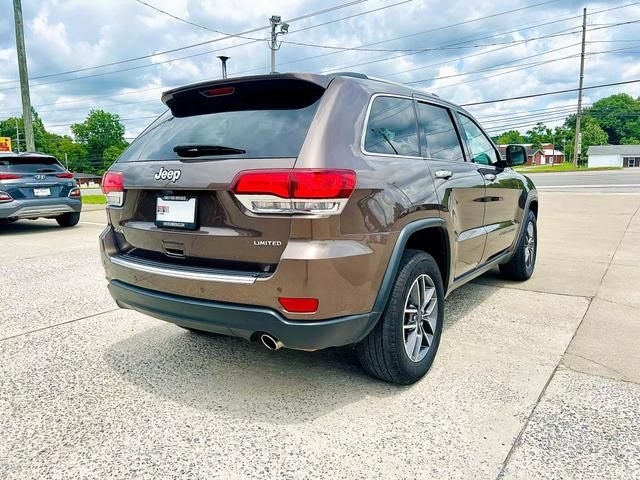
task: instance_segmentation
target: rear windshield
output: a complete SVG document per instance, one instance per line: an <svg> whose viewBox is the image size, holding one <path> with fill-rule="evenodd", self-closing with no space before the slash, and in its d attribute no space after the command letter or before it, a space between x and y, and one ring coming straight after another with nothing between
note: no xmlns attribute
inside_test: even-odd
<svg viewBox="0 0 640 480"><path fill-rule="evenodd" d="M6 158L0 157L0 172L40 173L55 172L65 171L64 169L55 158L23 157L18 157Z"/></svg>
<svg viewBox="0 0 640 480"><path fill-rule="evenodd" d="M142 133L120 157L119 162L181 159L172 149L177 145L192 144L221 146L244 150L247 153L219 155L215 158L242 158L297 157L317 108L319 100L302 108L263 109L219 112L183 117L174 117L170 111L165 112Z"/></svg>

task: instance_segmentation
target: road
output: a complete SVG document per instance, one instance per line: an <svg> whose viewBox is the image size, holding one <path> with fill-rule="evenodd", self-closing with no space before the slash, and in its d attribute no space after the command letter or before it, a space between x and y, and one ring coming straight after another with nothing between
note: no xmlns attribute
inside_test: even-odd
<svg viewBox="0 0 640 480"><path fill-rule="evenodd" d="M610 193L640 193L640 168L628 168L620 170L598 171L561 172L547 173L524 173L531 178L539 189L552 191L579 191L591 193L605 192Z"/></svg>
<svg viewBox="0 0 640 480"><path fill-rule="evenodd" d="M636 348L640 332L640 195L581 195L542 191L539 223L540 249L535 275L526 283L504 282L494 271L457 290L447 299L445 328L438 356L428 376L412 387L395 387L363 374L349 348L308 353L284 350L273 352L239 339L195 334L134 312L118 309L108 294L96 242L105 220L104 211L84 212L79 226L64 230L50 220L22 221L0 228L0 473L2 479L202 478L211 479L344 479L361 478L400 479L446 478L453 479L640 478L640 349Z"/></svg>

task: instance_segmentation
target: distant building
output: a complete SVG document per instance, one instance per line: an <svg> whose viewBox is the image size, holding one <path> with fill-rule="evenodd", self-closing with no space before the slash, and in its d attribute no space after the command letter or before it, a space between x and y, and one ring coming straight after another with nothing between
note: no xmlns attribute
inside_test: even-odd
<svg viewBox="0 0 640 480"><path fill-rule="evenodd" d="M102 177L98 175L82 173L78 172L73 174L75 179L80 186L95 187L99 187L101 183Z"/></svg>
<svg viewBox="0 0 640 480"><path fill-rule="evenodd" d="M558 164L564 162L565 158L564 153L556 149L552 143L542 144L542 148L538 149L533 148L532 144L518 144L526 148L527 155L527 160L526 165L545 165ZM499 145L499 151L504 158L507 145Z"/></svg>
<svg viewBox="0 0 640 480"><path fill-rule="evenodd" d="M588 150L588 167L640 167L640 145L605 145L601 146L590 146Z"/></svg>

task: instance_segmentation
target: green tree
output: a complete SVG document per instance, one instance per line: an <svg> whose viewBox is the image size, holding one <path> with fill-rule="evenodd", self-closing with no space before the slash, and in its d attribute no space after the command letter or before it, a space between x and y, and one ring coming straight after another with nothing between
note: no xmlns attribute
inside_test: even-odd
<svg viewBox="0 0 640 480"><path fill-rule="evenodd" d="M20 132L21 137L23 137L22 132L24 131L23 126L22 118L11 117L4 120L0 121L0 136L5 137L10 137L12 140L12 147L13 151L17 151L18 147L16 131L16 119L18 124L18 128ZM25 143L24 138L20 138L20 151L25 151Z"/></svg>
<svg viewBox="0 0 640 480"><path fill-rule="evenodd" d="M518 130L510 130L509 131L503 132L497 139L496 143L500 145L517 144L521 144L526 143L525 139Z"/></svg>
<svg viewBox="0 0 640 480"><path fill-rule="evenodd" d="M110 147L116 147L122 149L128 145L124 139L125 128L120 119L119 115L100 110L91 110L85 121L81 123L74 124L70 127L76 141L85 148L93 166L88 173L101 173L104 171L105 160L104 153ZM111 151L109 155L114 155Z"/></svg>
<svg viewBox="0 0 640 480"><path fill-rule="evenodd" d="M526 132L526 137L527 143L531 143L534 149L540 149L542 146L544 144L553 142L553 134L551 129L545 126L543 122L538 122L536 126Z"/></svg>
<svg viewBox="0 0 640 480"><path fill-rule="evenodd" d="M589 116L595 119L603 131L607 133L610 144L622 144L636 140L640 140L640 100L636 99L625 93L620 93L599 100L594 103L591 108L585 110L585 116Z"/></svg>
<svg viewBox="0 0 640 480"><path fill-rule="evenodd" d="M589 147L593 145L606 145L608 142L608 134L603 130L595 119L589 116L585 116L581 121L581 148L580 159L583 163L587 161L587 152Z"/></svg>
<svg viewBox="0 0 640 480"><path fill-rule="evenodd" d="M105 149L103 156L104 161L103 166L105 170L109 168L117 159L127 147L127 145L113 145Z"/></svg>

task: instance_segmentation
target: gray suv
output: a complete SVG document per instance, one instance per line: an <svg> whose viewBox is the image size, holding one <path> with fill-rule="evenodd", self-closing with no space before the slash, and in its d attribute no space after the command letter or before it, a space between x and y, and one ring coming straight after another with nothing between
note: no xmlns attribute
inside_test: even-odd
<svg viewBox="0 0 640 480"><path fill-rule="evenodd" d="M0 223L10 223L20 219L52 218L56 220L61 227L68 227L76 225L79 221L82 204L81 197L81 192L72 174L61 165L56 158L49 155L38 153L0 153Z"/></svg>
<svg viewBox="0 0 640 480"><path fill-rule="evenodd" d="M527 160L521 146L508 146L504 158L470 113L435 96L403 86L358 75L278 74L221 80L190 85L163 93L162 101L170 108L139 136L104 176L103 189L107 196L109 225L101 235L101 251L110 291L119 306L133 309L191 330L243 337L274 350L284 347L306 351L354 344L364 369L383 380L403 384L414 383L427 372L437 352L443 326L445 297L454 289L496 266L509 280L529 279L535 266L538 198L532 181L510 168Z"/></svg>

